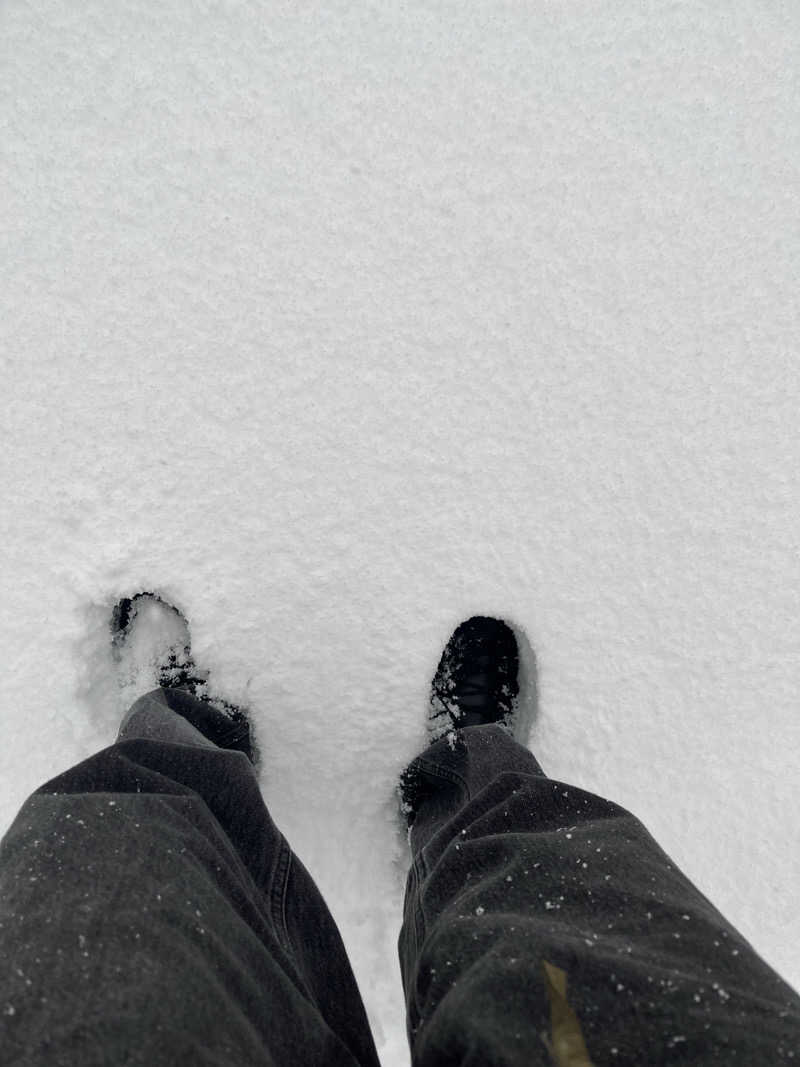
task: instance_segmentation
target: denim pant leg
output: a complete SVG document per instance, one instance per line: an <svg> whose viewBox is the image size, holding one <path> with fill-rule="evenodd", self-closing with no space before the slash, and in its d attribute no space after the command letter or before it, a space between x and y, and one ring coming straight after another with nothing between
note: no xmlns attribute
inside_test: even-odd
<svg viewBox="0 0 800 1067"><path fill-rule="evenodd" d="M672 862L633 814L597 796L546 777L532 755L498 726L467 727L433 745L408 768L408 797L416 813L409 832L412 854L399 947L414 1067L473 1065L507 1067L669 1064L770 1064L800 1062L800 999Z"/></svg>
<svg viewBox="0 0 800 1067"><path fill-rule="evenodd" d="M169 707L173 699L186 703L188 695L156 690L136 703L124 720L119 741L44 785L28 799L0 844L0 1042L3 1064L24 1065L221 1065L330 1065L377 1067L378 1061L362 1003L338 930L311 878L272 821L262 799L251 763L243 753L216 747Z"/></svg>

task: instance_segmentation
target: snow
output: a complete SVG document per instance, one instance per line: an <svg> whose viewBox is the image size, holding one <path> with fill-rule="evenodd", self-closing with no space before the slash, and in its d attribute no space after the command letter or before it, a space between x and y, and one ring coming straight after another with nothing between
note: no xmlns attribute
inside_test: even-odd
<svg viewBox="0 0 800 1067"><path fill-rule="evenodd" d="M385 1067L408 1063L396 948L408 851L393 789L399 772L424 744L427 691L444 643L460 620L478 612L508 619L528 648L529 692L539 693L529 744L548 773L632 808L670 855L788 981L800 986L797 603L800 590L797 320L800 13L792 5L608 2L568 9L482 1L469 5L237 5L226 0L8 3L0 36L3 408L0 643L5 665L0 821L5 829L25 797L45 780L113 740L119 719L106 626L117 597L154 588L188 615L196 658L222 696L250 705L264 755L261 785L273 815L327 897L351 954Z"/></svg>

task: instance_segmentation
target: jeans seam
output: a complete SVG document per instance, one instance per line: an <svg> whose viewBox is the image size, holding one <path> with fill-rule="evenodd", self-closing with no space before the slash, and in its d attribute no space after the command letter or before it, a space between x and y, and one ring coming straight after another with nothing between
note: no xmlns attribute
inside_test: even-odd
<svg viewBox="0 0 800 1067"><path fill-rule="evenodd" d="M424 911L422 899L422 885L429 873L425 855L426 846L422 847L412 863L416 884L415 900L413 911L414 927L416 942L416 956L418 960L428 929L428 923ZM456 772L432 762L421 756L414 761L415 767L432 777L457 785L463 792L467 804L472 798L467 780ZM417 1020L422 1016L417 1001L415 988L412 984L410 1006L414 1010Z"/></svg>
<svg viewBox="0 0 800 1067"><path fill-rule="evenodd" d="M411 874L413 882L414 905L412 911L412 916L415 948L414 975L416 975L419 960L425 935L425 926L420 904L421 865L416 858L411 868ZM416 981L411 981L407 1003L408 1020L414 1030L418 1025L421 1015L417 994Z"/></svg>
<svg viewBox="0 0 800 1067"><path fill-rule="evenodd" d="M292 853L285 839L281 834L279 848L273 876L273 883L271 891L271 916L280 942L287 953L292 957L293 951L289 935L286 913L286 902Z"/></svg>
<svg viewBox="0 0 800 1067"><path fill-rule="evenodd" d="M419 757L415 762L417 766L430 775L449 782L458 786L462 789L465 795L465 803L469 803L472 798L467 781L456 772L427 761L424 757ZM425 855L426 845L421 848L417 857L418 867L422 880L428 876L428 867Z"/></svg>
<svg viewBox="0 0 800 1067"><path fill-rule="evenodd" d="M439 764L428 761L425 757L419 757L414 761L416 766L420 767L427 773L433 776L449 781L462 787L466 795L467 803L472 799L467 780L457 772L443 767Z"/></svg>

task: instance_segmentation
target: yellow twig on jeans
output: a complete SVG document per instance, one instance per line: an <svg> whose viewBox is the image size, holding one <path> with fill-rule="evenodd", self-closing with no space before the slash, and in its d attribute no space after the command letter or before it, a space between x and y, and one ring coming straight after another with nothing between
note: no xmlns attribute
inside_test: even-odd
<svg viewBox="0 0 800 1067"><path fill-rule="evenodd" d="M546 1042L556 1067L593 1067L586 1046L579 1021L576 1014L567 1001L567 977L565 971L543 960L542 964L545 975L546 986L551 1012L551 1033L550 1040Z"/></svg>

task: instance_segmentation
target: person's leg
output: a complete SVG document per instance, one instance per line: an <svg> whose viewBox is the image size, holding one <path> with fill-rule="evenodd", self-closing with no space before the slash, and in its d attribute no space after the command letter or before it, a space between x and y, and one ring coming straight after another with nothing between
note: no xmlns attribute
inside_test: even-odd
<svg viewBox="0 0 800 1067"><path fill-rule="evenodd" d="M0 946L5 965L0 972L0 1044L6 1064L161 1064L378 1065L363 1005L338 930L311 878L272 821L263 802L251 762L242 752L216 746L171 707L178 707L201 723L211 714L207 706L181 690L156 690L135 704L123 722L117 743L47 783L28 799L0 845Z"/></svg>
<svg viewBox="0 0 800 1067"><path fill-rule="evenodd" d="M409 1037L414 1067L468 1065L522 1067L684 1063L749 1065L800 1062L800 999L680 871L632 814L598 796L546 777L531 753L496 724L462 728L431 745L411 766L405 777L406 799L411 808L410 840L412 855L399 948L407 1004Z"/></svg>

